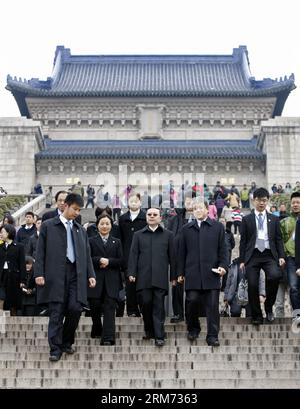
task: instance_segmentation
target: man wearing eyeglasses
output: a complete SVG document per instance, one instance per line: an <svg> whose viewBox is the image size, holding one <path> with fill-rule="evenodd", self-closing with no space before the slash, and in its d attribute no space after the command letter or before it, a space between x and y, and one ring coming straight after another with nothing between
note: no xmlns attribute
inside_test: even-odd
<svg viewBox="0 0 300 409"><path fill-rule="evenodd" d="M168 292L169 284L169 265L170 267L170 280L173 284L176 282L175 265L174 234L161 226L161 213L159 208L148 208L146 215L147 226L140 230L134 233L128 261L128 278L130 282L135 282L137 293L141 308L144 324L145 334L143 339L148 339L155 338L155 345L161 347L165 344L165 333L164 329L165 315L164 300Z"/></svg>
<svg viewBox="0 0 300 409"><path fill-rule="evenodd" d="M269 192L264 188L259 188L254 191L253 195L254 211L243 218L241 226L240 257L240 268L246 270L246 274L248 281L248 293L252 316L252 325L259 325L263 323L263 318L259 298L259 280L260 270L263 269L266 275L266 300L265 304L266 320L270 323L274 321L273 308L276 298L280 279L282 275L280 267L283 267L285 263L285 256L283 243L280 229L279 218L265 211L269 200Z"/></svg>

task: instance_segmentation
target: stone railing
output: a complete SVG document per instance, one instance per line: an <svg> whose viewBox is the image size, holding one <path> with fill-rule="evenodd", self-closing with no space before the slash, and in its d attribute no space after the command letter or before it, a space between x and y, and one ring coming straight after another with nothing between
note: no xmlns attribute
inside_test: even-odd
<svg viewBox="0 0 300 409"><path fill-rule="evenodd" d="M33 200L30 201L14 213L12 215L14 218L16 222L16 226L19 226L24 223L25 218L25 214L30 211L36 214L38 214L43 210L45 209L46 200L46 196L43 194L36 196Z"/></svg>

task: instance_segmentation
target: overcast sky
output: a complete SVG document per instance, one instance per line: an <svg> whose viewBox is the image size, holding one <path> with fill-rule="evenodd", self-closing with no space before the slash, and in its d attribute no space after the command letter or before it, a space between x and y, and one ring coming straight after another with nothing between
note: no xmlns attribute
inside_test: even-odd
<svg viewBox="0 0 300 409"><path fill-rule="evenodd" d="M300 33L298 0L250 0L72 0L1 0L0 5L0 117L20 115L13 97L5 88L7 74L28 79L35 77L43 80L51 75L56 45L63 45L71 50L72 54L226 54L232 54L232 49L245 44L248 49L251 74L258 80L268 77L273 79L294 73L296 85L300 82L300 50L299 43ZM300 116L300 86L289 95L283 114L285 116Z"/></svg>

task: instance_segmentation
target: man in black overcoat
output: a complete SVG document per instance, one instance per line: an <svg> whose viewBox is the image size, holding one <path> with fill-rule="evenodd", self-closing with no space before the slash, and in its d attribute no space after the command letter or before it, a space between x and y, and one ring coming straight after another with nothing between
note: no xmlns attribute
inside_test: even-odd
<svg viewBox="0 0 300 409"><path fill-rule="evenodd" d="M129 195L128 204L129 210L119 218L119 225L122 247L123 245L123 266L126 279L126 302L127 316L140 317L140 313L138 305L136 290L136 286L135 282L129 282L127 273L128 265L128 260L133 237L134 233L142 229L147 225L145 212L141 208L141 202L139 193L133 193Z"/></svg>
<svg viewBox="0 0 300 409"><path fill-rule="evenodd" d="M170 217L168 220L167 228L174 233L174 240L175 252L176 258L178 255L180 234L183 226L188 223L194 220L193 211L193 203L192 194L185 196L183 208L176 209L176 215ZM184 287L183 283L179 283L178 280L172 288L172 306L174 315L171 318L171 323L176 323L184 320Z"/></svg>
<svg viewBox="0 0 300 409"><path fill-rule="evenodd" d="M84 204L82 197L76 194L70 193L65 199L65 209L61 215L46 221L42 224L38 241L34 276L37 286L37 303L42 304L48 304L49 313L48 339L50 347L50 361L57 361L61 358L62 352L74 353L72 346L74 342L75 332L78 325L83 306L87 304L87 286L94 287L96 283L90 252L90 247L85 229L79 224L75 220Z"/></svg>
<svg viewBox="0 0 300 409"><path fill-rule="evenodd" d="M165 330L164 332L165 313L164 302L169 286L169 265L170 267L170 281L176 281L175 266L174 241L174 234L160 225L161 221L161 216L160 209L156 208L149 208L146 214L147 226L134 234L128 264L128 277L131 282L135 282L144 322L145 335L144 339L155 338L155 346L164 346Z"/></svg>
<svg viewBox="0 0 300 409"><path fill-rule="evenodd" d="M55 196L56 208L56 209L45 212L42 217L42 222L44 222L44 221L55 217L58 216L64 212L64 206L65 198L67 197L68 193L69 192L63 191L58 191ZM81 216L80 214L76 217L76 222L80 223L81 225Z"/></svg>
<svg viewBox="0 0 300 409"><path fill-rule="evenodd" d="M241 229L240 252L240 268L246 270L246 274L248 281L248 293L252 314L252 324L257 325L264 323L259 298L259 281L260 269L264 269L266 276L266 294L265 309L267 322L275 321L272 309L276 299L279 283L282 273L280 267L283 267L285 263L285 255L283 242L280 229L279 218L266 211L266 207L269 199L269 192L264 188L259 188L254 191L253 195L254 211L242 219Z"/></svg>
<svg viewBox="0 0 300 409"><path fill-rule="evenodd" d="M219 342L218 338L220 317L219 310L220 277L224 275L228 267L227 252L225 241L225 234L223 225L217 221L211 220L208 216L208 203L195 199L193 206L195 220L185 225L182 229L180 237L178 261L178 282L185 282L185 286L187 305L186 317L187 319L188 339L192 341L198 337L201 329L198 317L201 298L205 307L207 320L207 333L206 340L208 345L215 346L219 346ZM212 267L217 270L214 273Z"/></svg>

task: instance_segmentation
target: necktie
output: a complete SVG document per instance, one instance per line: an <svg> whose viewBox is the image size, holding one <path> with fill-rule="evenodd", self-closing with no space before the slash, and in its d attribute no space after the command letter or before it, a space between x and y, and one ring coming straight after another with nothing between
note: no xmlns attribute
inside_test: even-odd
<svg viewBox="0 0 300 409"><path fill-rule="evenodd" d="M104 237L102 238L104 246L107 244L107 238Z"/></svg>
<svg viewBox="0 0 300 409"><path fill-rule="evenodd" d="M71 263L74 263L75 261L75 256L74 245L72 235L71 227L71 223L69 220L67 223L67 257Z"/></svg>
<svg viewBox="0 0 300 409"><path fill-rule="evenodd" d="M263 230L264 228L263 224L263 220L262 213L259 213L258 220L258 226L259 230Z"/></svg>
<svg viewBox="0 0 300 409"><path fill-rule="evenodd" d="M257 247L260 252L263 252L265 249L265 240L260 238L257 238ZM258 229L260 230L264 230L263 221L264 221L261 213L259 213L258 218Z"/></svg>

